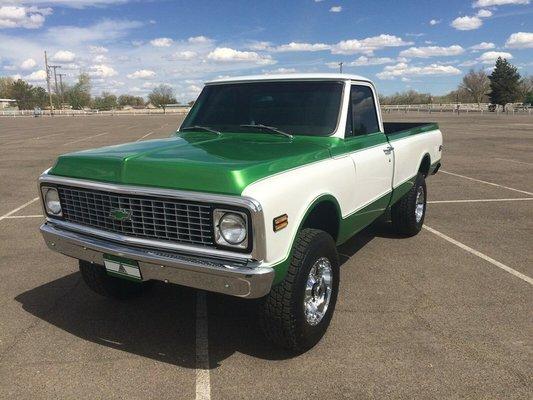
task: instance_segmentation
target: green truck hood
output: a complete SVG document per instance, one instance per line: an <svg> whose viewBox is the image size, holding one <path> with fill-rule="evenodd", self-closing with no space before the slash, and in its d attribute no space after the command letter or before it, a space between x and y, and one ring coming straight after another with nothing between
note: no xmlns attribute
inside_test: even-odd
<svg viewBox="0 0 533 400"><path fill-rule="evenodd" d="M106 147L61 155L49 173L53 175L112 183L228 194L240 195L246 186L260 179L301 165L330 157L330 141L337 140L332 138L294 137L292 141L284 137L261 133L227 133L217 136L212 133L187 132L178 134L168 139L152 140Z"/></svg>

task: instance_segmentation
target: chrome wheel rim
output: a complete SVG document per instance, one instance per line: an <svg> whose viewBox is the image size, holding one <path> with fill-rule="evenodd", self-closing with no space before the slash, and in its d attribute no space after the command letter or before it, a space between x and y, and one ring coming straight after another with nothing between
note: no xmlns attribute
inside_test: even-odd
<svg viewBox="0 0 533 400"><path fill-rule="evenodd" d="M325 257L320 257L314 264L309 273L305 289L304 304L304 312L306 320L310 325L315 326L322 320L326 313L330 302L332 290L332 267L330 261Z"/></svg>
<svg viewBox="0 0 533 400"><path fill-rule="evenodd" d="M423 186L419 186L417 192L416 201L415 212L416 222L419 224L422 219L424 214L425 202L425 194Z"/></svg>

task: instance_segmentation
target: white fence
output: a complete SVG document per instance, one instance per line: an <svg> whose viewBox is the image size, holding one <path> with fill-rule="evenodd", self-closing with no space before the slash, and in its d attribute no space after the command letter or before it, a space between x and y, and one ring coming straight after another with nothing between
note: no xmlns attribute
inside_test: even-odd
<svg viewBox="0 0 533 400"><path fill-rule="evenodd" d="M434 113L442 113L447 112L463 114L464 113L477 113L482 114L486 113L493 114L504 114L508 115L515 114L522 114L529 115L533 114L533 107L514 104L508 104L505 111L503 111L502 107L498 106L491 109L489 104L485 103L481 104L471 103L448 103L446 104L424 104L402 105L382 105L381 108L383 113Z"/></svg>
<svg viewBox="0 0 533 400"><path fill-rule="evenodd" d="M52 115L55 117L64 117L68 116L72 117L89 116L125 116L166 115L182 115L188 113L191 107L181 107L177 108L167 108L166 110L160 109L141 109L119 110L108 111L88 110L54 110ZM0 110L0 117L27 117L44 116L49 117L51 114L50 110L41 110L37 112L33 110L18 110L13 109L9 110Z"/></svg>

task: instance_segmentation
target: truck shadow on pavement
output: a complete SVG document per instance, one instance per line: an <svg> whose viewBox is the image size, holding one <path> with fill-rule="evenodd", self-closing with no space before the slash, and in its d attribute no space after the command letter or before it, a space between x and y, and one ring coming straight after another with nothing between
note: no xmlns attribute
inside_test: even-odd
<svg viewBox="0 0 533 400"><path fill-rule="evenodd" d="M187 368L196 368L195 344L196 302L196 291L182 286L155 283L151 289L140 298L127 301L113 301L94 294L83 283L80 274L76 272L22 293L15 298L27 312L52 325L84 340L144 357ZM281 360L291 358L295 356L273 346L264 339L257 322L257 301L246 300L215 294L207 294L210 367L215 369L227 358L236 352L267 360ZM340 248L342 265L361 248L375 237L388 235L387 228L376 224L355 236ZM102 351L95 347L95 352ZM78 346L75 342L68 342Z"/></svg>

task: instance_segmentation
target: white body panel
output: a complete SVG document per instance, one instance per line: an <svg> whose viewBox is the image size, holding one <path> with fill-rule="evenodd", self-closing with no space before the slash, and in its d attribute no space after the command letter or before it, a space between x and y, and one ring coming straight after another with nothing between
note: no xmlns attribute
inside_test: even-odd
<svg viewBox="0 0 533 400"><path fill-rule="evenodd" d="M388 157L383 151L388 145L384 144L307 165L268 177L246 187L242 194L260 201L264 214L266 257L263 263L267 266L275 265L285 260L289 254L298 229L307 211L319 197L330 195L335 198L341 210L342 218L346 218L391 191L391 186L393 169L392 154ZM442 144L440 131L437 130L419 134L393 141L392 145L399 150L396 160L398 179L394 178L395 187L416 175L424 155L430 154L432 164L440 160L439 146ZM288 227L275 233L272 227L273 219L286 213L290 219Z"/></svg>
<svg viewBox="0 0 533 400"><path fill-rule="evenodd" d="M393 187L397 187L412 177L416 174L424 156L428 153L432 164L440 160L441 154L439 148L442 144L442 135L439 129L427 132L417 134L396 140L392 137L391 145L394 147L394 157L395 161L394 172Z"/></svg>

